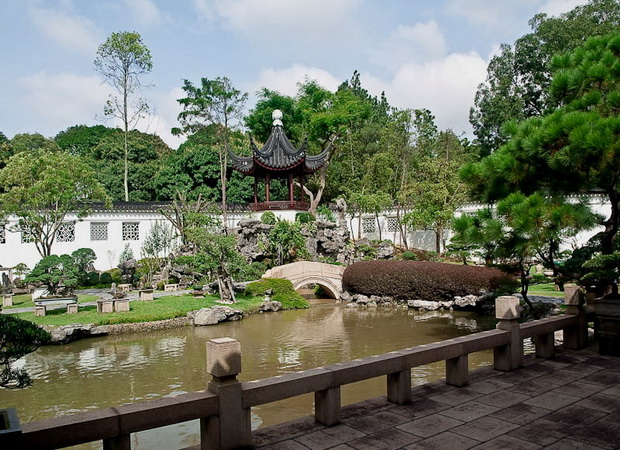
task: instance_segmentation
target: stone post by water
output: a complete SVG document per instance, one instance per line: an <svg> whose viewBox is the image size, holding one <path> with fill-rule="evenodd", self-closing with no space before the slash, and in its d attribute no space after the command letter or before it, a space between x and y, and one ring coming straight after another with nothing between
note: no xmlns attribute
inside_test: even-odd
<svg viewBox="0 0 620 450"><path fill-rule="evenodd" d="M565 293L566 314L576 315L578 320L577 325L563 329L564 341L563 346L568 349L577 350L587 347L588 345L587 322L586 311L584 306L585 302L585 294L581 287L577 286L565 286Z"/></svg>
<svg viewBox="0 0 620 450"><path fill-rule="evenodd" d="M207 371L212 375L212 379L208 384L207 390L218 395L219 399L219 415L201 419L201 440L203 449L220 450L252 448L252 442L250 409L243 407L241 382L237 380L237 376L241 371L241 348L239 342L231 338L220 338L207 341Z"/></svg>
<svg viewBox="0 0 620 450"><path fill-rule="evenodd" d="M500 330L507 331L510 339L508 344L494 349L494 369L504 371L510 371L522 366L523 350L523 344L520 334L519 318L521 309L518 298L514 296L500 296L495 300L496 317L499 321L496 328Z"/></svg>

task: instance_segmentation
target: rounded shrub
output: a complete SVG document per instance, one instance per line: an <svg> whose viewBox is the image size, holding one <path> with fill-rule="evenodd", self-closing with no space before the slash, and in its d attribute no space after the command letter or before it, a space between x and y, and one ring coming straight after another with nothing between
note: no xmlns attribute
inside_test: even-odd
<svg viewBox="0 0 620 450"><path fill-rule="evenodd" d="M498 269L423 261L414 261L380 260L378 261L362 261L351 265L345 269L343 276L343 289L353 294L357 293L367 295L391 296L400 299L419 299L435 301L443 301L452 300L455 296L478 295L482 292L497 292L512 279Z"/></svg>
<svg viewBox="0 0 620 450"><path fill-rule="evenodd" d="M265 294L265 292L271 289L273 291L272 300L280 302L283 309L301 309L310 307L307 300L294 290L292 282L286 279L274 278L265 278L260 280L249 283L246 287L245 291L246 295L257 296L261 296Z"/></svg>
<svg viewBox="0 0 620 450"><path fill-rule="evenodd" d="M261 216L261 222L268 225L273 225L277 222L277 218L274 213L270 211L265 211Z"/></svg>

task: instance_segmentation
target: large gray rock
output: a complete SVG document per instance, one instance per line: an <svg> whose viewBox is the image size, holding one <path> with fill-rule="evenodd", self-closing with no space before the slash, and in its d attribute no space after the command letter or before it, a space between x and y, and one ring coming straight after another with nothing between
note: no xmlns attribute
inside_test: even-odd
<svg viewBox="0 0 620 450"><path fill-rule="evenodd" d="M276 312L282 309L282 305L281 302L270 300L266 300L261 303L258 308L259 312Z"/></svg>
<svg viewBox="0 0 620 450"><path fill-rule="evenodd" d="M198 326L213 325L225 321L236 321L241 319L243 315L242 311L225 306L218 306L220 305L209 308L203 308L197 311L193 316L194 325Z"/></svg>
<svg viewBox="0 0 620 450"><path fill-rule="evenodd" d="M107 330L105 326L96 326L93 324L70 324L68 325L43 327L51 334L51 344L65 344L84 338L89 337L102 336L107 334Z"/></svg>
<svg viewBox="0 0 620 450"><path fill-rule="evenodd" d="M249 262L261 261L268 256L264 251L268 246L268 236L270 231L274 225L267 225L256 219L240 220L237 232L237 246L239 251Z"/></svg>

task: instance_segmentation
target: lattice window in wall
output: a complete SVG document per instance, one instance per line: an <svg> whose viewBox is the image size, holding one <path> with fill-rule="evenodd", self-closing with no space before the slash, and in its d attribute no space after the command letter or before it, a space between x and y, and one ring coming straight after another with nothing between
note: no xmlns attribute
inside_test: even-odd
<svg viewBox="0 0 620 450"><path fill-rule="evenodd" d="M108 241L108 222L90 222L90 231L91 241Z"/></svg>
<svg viewBox="0 0 620 450"><path fill-rule="evenodd" d="M59 225L56 237L57 242L75 242L75 224L72 222L66 222Z"/></svg>
<svg viewBox="0 0 620 450"><path fill-rule="evenodd" d="M364 233L375 233L376 231L376 222L374 218L368 218L368 217L362 219L362 229Z"/></svg>
<svg viewBox="0 0 620 450"><path fill-rule="evenodd" d="M6 242L6 229L5 225L0 225L0 244L5 244Z"/></svg>
<svg viewBox="0 0 620 450"><path fill-rule="evenodd" d="M388 232L397 232L399 229L399 225L398 218L396 217L387 217L386 226Z"/></svg>
<svg viewBox="0 0 620 450"><path fill-rule="evenodd" d="M139 222L122 222L122 240L125 241L139 240Z"/></svg>
<svg viewBox="0 0 620 450"><path fill-rule="evenodd" d="M21 232L21 243L32 243L35 241L33 233L28 229L22 229Z"/></svg>

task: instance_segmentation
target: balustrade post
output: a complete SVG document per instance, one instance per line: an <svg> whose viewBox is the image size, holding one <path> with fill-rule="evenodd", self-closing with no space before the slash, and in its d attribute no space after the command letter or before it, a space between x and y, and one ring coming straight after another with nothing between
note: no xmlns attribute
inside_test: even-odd
<svg viewBox="0 0 620 450"><path fill-rule="evenodd" d="M586 311L584 306L585 302L585 295L583 290L578 286L565 286L564 297L565 295L566 314L576 315L578 323L563 330L564 340L563 346L567 349L576 350L582 349L588 346L587 318Z"/></svg>
<svg viewBox="0 0 620 450"><path fill-rule="evenodd" d="M111 438L103 439L103 450L131 450L130 435L121 435Z"/></svg>
<svg viewBox="0 0 620 450"><path fill-rule="evenodd" d="M393 373L387 375L387 397L390 402L401 405L403 404L410 403L412 399L411 384L411 369L408 369Z"/></svg>
<svg viewBox="0 0 620 450"><path fill-rule="evenodd" d="M542 334L534 338L535 346L535 353L536 357L543 358L553 358L555 355L555 332L549 332L551 333Z"/></svg>
<svg viewBox="0 0 620 450"><path fill-rule="evenodd" d="M340 386L318 391L315 392L315 420L320 423L327 426L331 426L341 423L341 395Z"/></svg>
<svg viewBox="0 0 620 450"><path fill-rule="evenodd" d="M494 348L494 369L502 371L510 371L522 366L523 350L523 343L520 334L519 318L521 309L518 298L514 296L500 296L495 300L496 316L499 321L496 328L505 331L509 332L509 344Z"/></svg>
<svg viewBox="0 0 620 450"><path fill-rule="evenodd" d="M463 355L458 357L447 359L445 364L446 374L446 384L461 387L469 383L468 359L468 355Z"/></svg>
<svg viewBox="0 0 620 450"><path fill-rule="evenodd" d="M207 341L207 371L212 375L212 379L208 384L208 391L218 394L219 408L219 415L201 419L201 449L222 450L252 448L252 442L250 408L243 408L242 384L236 379L241 370L241 350L239 342L231 338L219 338Z"/></svg>

